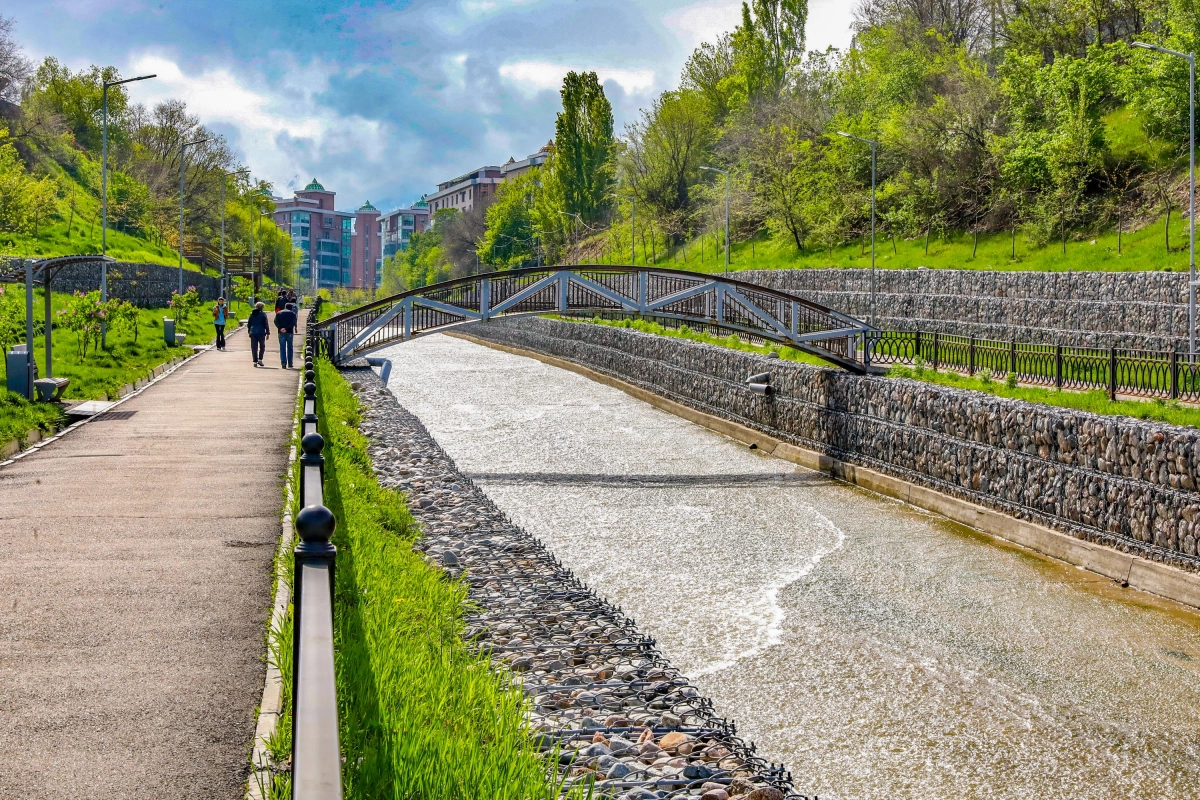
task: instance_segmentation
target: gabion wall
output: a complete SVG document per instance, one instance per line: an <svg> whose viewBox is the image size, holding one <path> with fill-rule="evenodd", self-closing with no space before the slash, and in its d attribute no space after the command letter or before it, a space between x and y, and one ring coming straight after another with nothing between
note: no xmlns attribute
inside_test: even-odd
<svg viewBox="0 0 1200 800"><path fill-rule="evenodd" d="M934 331L996 340L1068 345L1151 349L1162 350L1187 340L1187 274L1156 272L1049 272L917 269L876 271L877 326L885 329ZM852 316L867 318L870 308L870 269L803 269L737 272L733 277L796 294Z"/></svg>
<svg viewBox="0 0 1200 800"><path fill-rule="evenodd" d="M178 268L152 264L118 262L109 265L108 274L109 296L126 300L140 307L165 307L179 285ZM74 264L63 268L53 280L52 287L55 291L67 293L95 291L100 288L101 262ZM185 269L183 286L196 286L203 301L216 300L220 290L220 278ZM24 271L25 259L0 259L0 272L6 273Z"/></svg>
<svg viewBox="0 0 1200 800"><path fill-rule="evenodd" d="M472 336L570 360L703 411L745 424L779 439L1085 539L1189 570L1200 570L1197 548L1200 514L1200 430L1053 408L909 380L865 377L626 329L538 318L505 321L469 327ZM775 394L766 398L750 391L744 383L748 375L770 371Z"/></svg>

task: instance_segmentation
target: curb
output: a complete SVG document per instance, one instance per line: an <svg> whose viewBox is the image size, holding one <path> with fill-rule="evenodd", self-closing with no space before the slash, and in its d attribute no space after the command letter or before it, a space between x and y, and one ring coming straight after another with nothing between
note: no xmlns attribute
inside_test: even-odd
<svg viewBox="0 0 1200 800"><path fill-rule="evenodd" d="M268 631L266 673L251 756L251 770L245 795L248 800L267 800L272 779L272 762L267 749L267 742L274 733L282 714L283 675L270 658L270 636L282 627L291 598L291 588L286 579L286 568L278 556L275 560L276 591ZM294 539L293 521L290 512L295 499L291 478L292 469L297 457L297 448L293 442L289 452L286 499L281 518L281 534L278 553L285 553ZM304 373L301 369L298 381L297 404L303 404ZM293 427L293 441L301 428L301 414L296 413Z"/></svg>
<svg viewBox="0 0 1200 800"><path fill-rule="evenodd" d="M621 390L630 396L775 457L932 513L1018 546L1110 579L1121 586L1136 589L1194 608L1200 608L1200 574L1195 574L1079 539L1038 524L1018 519L868 468L845 462L825 454L803 448L735 422L695 409L614 377L564 359L481 339L461 333L447 335L511 354L527 357L579 374L592 380Z"/></svg>

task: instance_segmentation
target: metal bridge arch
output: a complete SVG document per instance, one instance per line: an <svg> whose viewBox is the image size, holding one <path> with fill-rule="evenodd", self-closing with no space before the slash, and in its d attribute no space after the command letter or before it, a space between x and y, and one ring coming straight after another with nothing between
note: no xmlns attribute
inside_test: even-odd
<svg viewBox="0 0 1200 800"><path fill-rule="evenodd" d="M867 323L790 294L715 275L649 267L595 265L529 268L485 274L445 282L385 298L323 321L317 328L331 357L337 364L416 337L501 318L552 313L612 313L695 322L734 333L746 333L808 352L843 368L861 373L869 369L869 343L874 331Z"/></svg>

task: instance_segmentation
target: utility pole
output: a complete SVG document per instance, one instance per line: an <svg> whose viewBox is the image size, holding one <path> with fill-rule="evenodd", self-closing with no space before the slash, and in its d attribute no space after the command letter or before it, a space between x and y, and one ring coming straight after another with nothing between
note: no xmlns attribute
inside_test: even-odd
<svg viewBox="0 0 1200 800"><path fill-rule="evenodd" d="M1133 42L1131 46L1156 51L1186 59L1189 66L1189 237L1189 282L1188 286L1189 344L1189 363L1195 363L1196 355L1196 268L1195 253L1196 247L1195 224L1195 195L1196 191L1195 168L1195 58L1194 54L1178 52L1161 47L1140 42Z"/></svg>
<svg viewBox="0 0 1200 800"><path fill-rule="evenodd" d="M208 137L190 142L181 142L180 153L180 200L179 223L179 276L178 293L181 297L184 293L184 218L186 147L193 146L209 141Z"/></svg>

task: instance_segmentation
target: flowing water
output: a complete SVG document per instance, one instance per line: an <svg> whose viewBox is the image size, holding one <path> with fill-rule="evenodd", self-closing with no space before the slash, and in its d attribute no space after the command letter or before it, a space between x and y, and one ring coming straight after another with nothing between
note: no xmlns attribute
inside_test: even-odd
<svg viewBox="0 0 1200 800"><path fill-rule="evenodd" d="M778 461L573 373L448 337L432 336L391 349L393 392L512 519L545 541L560 559L605 597L624 607L768 759L786 762L801 789L827 800L838 798L1200 798L1200 616L1073 568L1049 561L910 507Z"/></svg>

